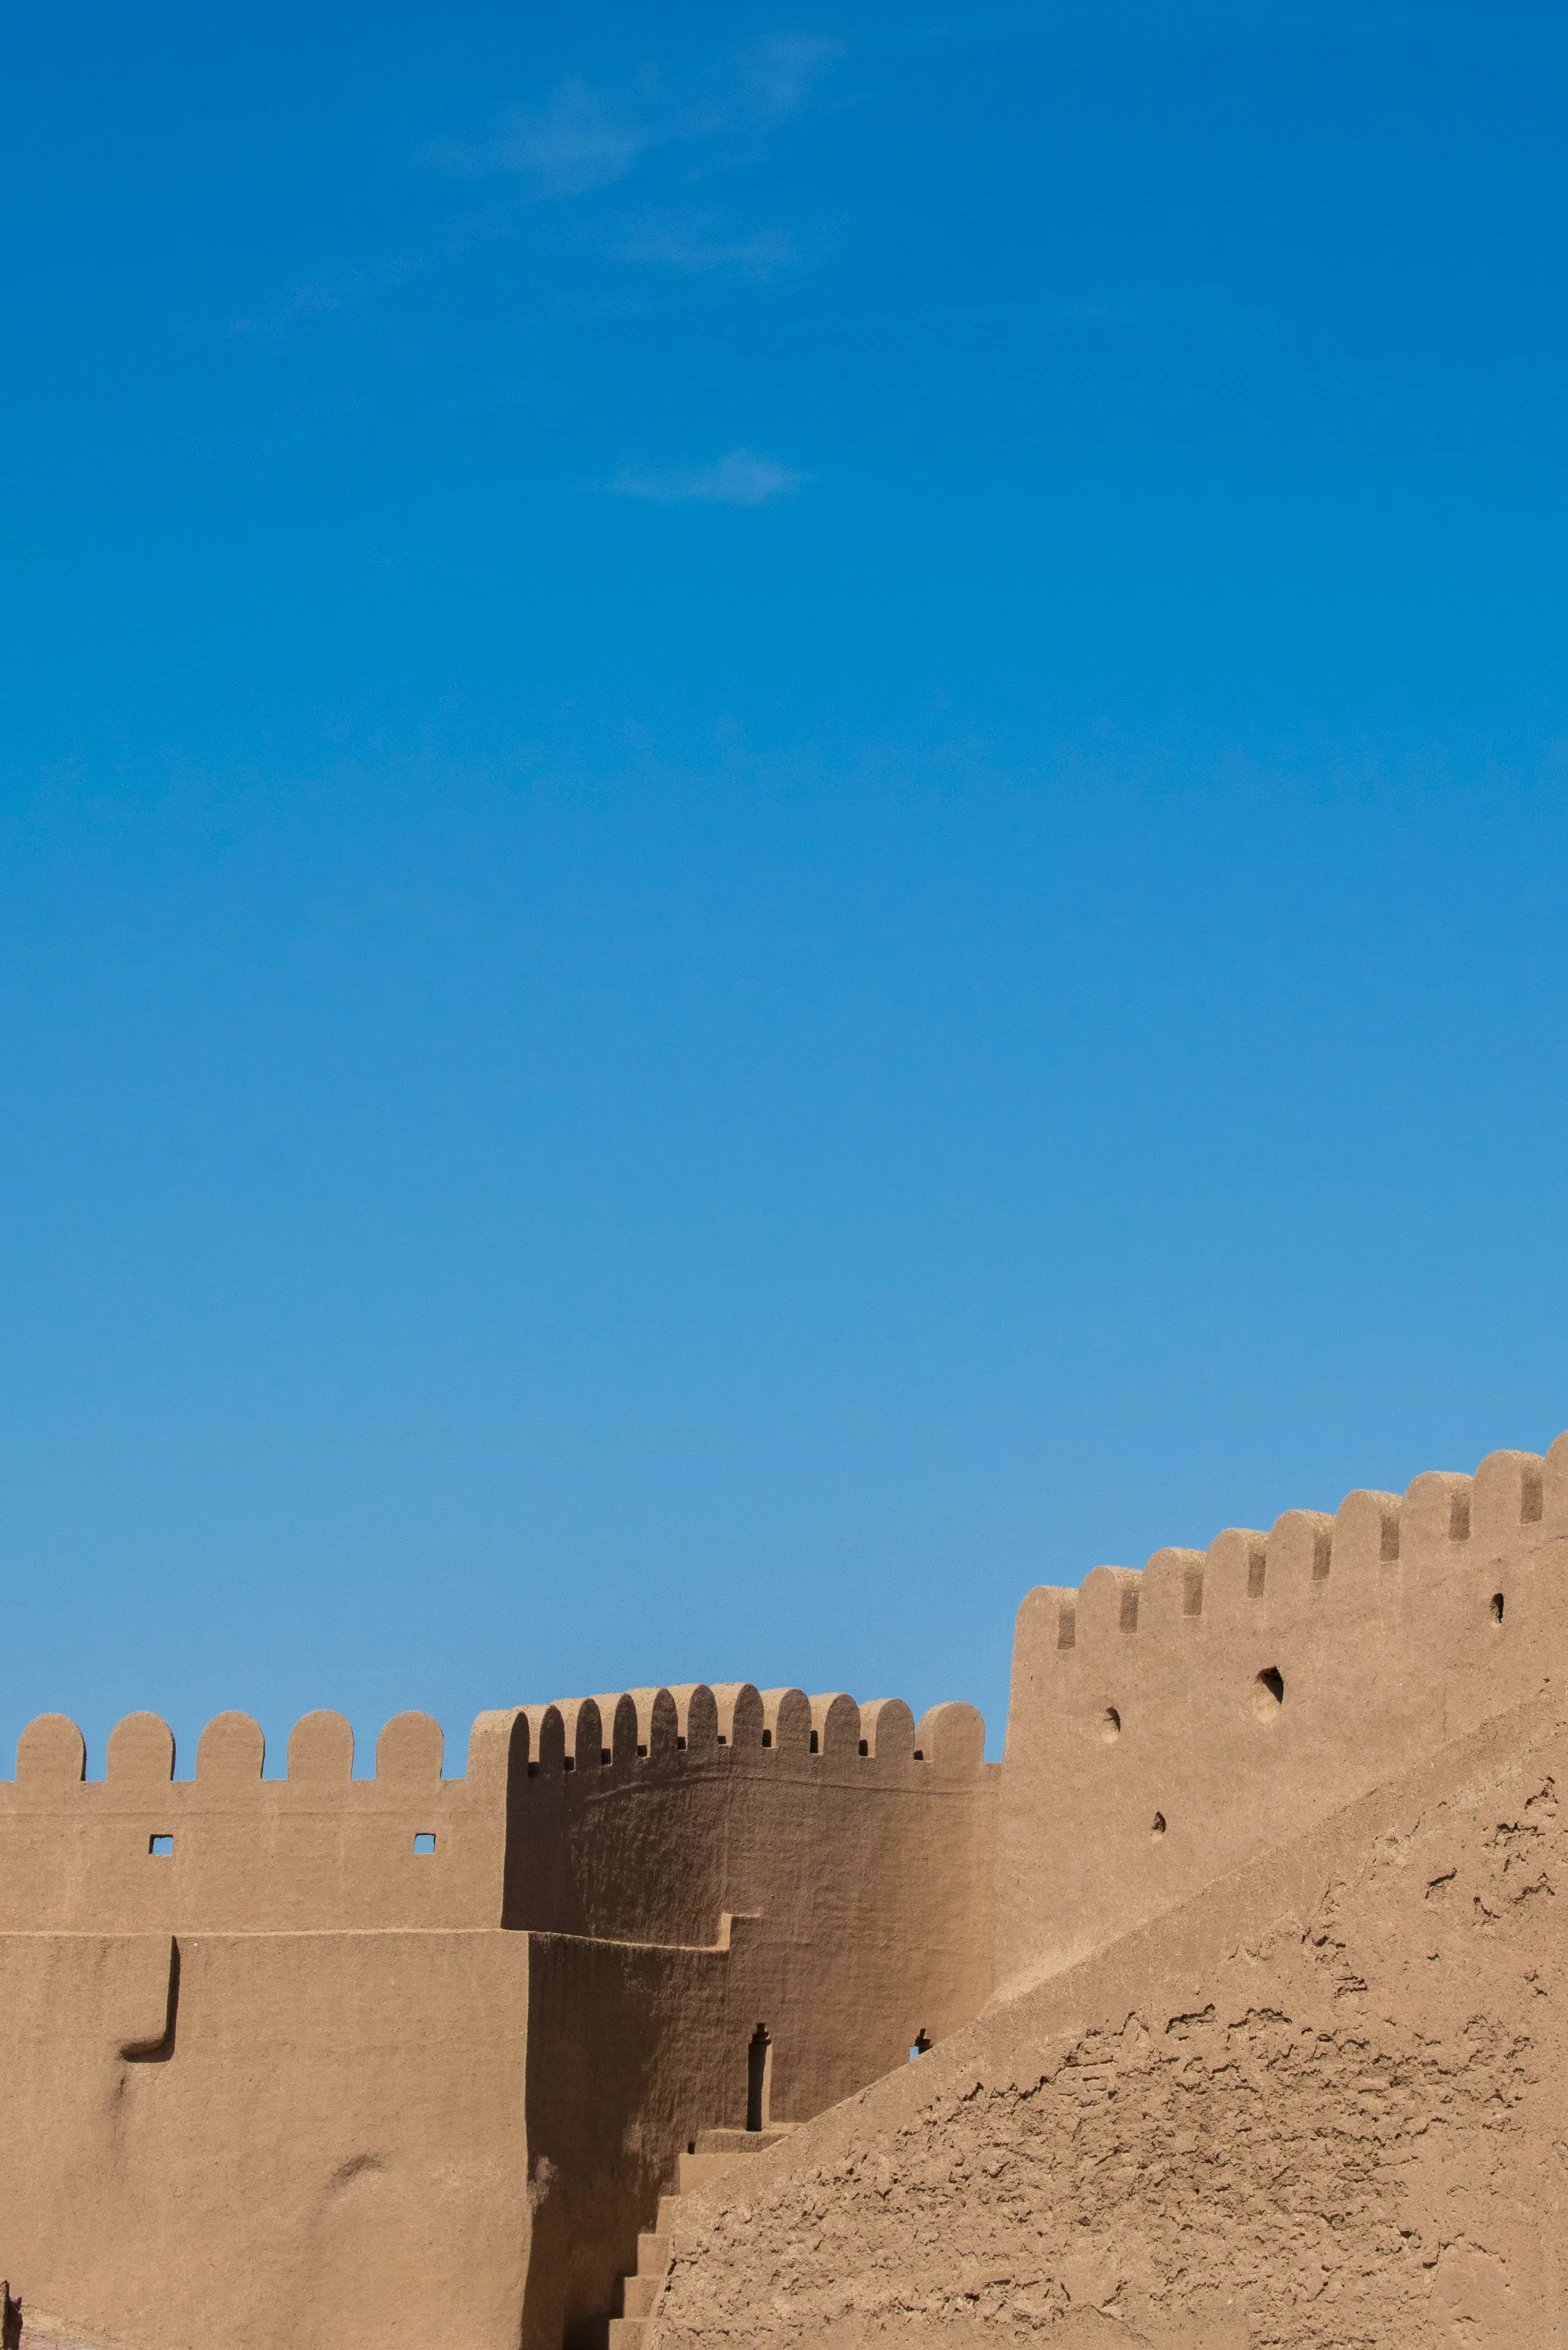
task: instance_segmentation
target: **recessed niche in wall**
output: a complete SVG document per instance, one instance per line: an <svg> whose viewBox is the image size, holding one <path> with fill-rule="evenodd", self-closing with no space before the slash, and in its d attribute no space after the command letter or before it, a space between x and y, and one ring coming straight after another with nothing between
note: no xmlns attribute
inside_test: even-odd
<svg viewBox="0 0 1568 2350"><path fill-rule="evenodd" d="M1153 1818L1151 1833L1156 1837L1163 1836L1167 1830L1167 1823L1163 1813L1157 1811Z"/></svg>
<svg viewBox="0 0 1568 2350"><path fill-rule="evenodd" d="M1119 1712L1114 1706L1107 1709L1101 1719L1099 1733L1103 1742L1110 1743L1116 1741L1121 1734L1122 1724Z"/></svg>
<svg viewBox="0 0 1568 2350"><path fill-rule="evenodd" d="M1254 1685L1253 1700L1254 1712L1261 1721L1276 1717L1283 1703L1285 1688L1283 1677L1278 1668L1270 1666L1258 1674Z"/></svg>

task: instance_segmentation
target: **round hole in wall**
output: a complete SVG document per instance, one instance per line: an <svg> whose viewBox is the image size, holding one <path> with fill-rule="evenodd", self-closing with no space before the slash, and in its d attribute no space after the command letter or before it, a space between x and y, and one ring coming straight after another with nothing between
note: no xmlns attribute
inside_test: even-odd
<svg viewBox="0 0 1568 2350"><path fill-rule="evenodd" d="M1259 1720L1268 1720L1274 1717L1283 1703L1285 1688L1283 1677L1278 1668L1270 1666L1257 1674L1253 1696L1253 1709Z"/></svg>
<svg viewBox="0 0 1568 2350"><path fill-rule="evenodd" d="M1163 1836L1167 1830L1167 1825L1165 1817L1162 1812L1157 1811L1153 1820L1151 1833L1156 1837Z"/></svg>
<svg viewBox="0 0 1568 2350"><path fill-rule="evenodd" d="M1110 1706L1101 1718L1099 1734L1103 1742L1110 1743L1119 1738L1122 1726L1120 1714L1116 1708Z"/></svg>
<svg viewBox="0 0 1568 2350"><path fill-rule="evenodd" d="M1503 1592L1497 1592L1492 1597L1490 1604L1490 1612L1492 1621L1500 1626L1504 1620L1505 1600Z"/></svg>

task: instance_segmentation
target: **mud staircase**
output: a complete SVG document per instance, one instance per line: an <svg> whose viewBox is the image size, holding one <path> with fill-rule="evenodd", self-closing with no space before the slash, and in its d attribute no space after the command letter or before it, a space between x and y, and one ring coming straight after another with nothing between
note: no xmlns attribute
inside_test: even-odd
<svg viewBox="0 0 1568 2350"><path fill-rule="evenodd" d="M786 2137L795 2124L771 2124L761 2129L715 2128L702 2131L692 2147L680 2155L676 2192L660 2196L655 2230L639 2233L637 2269L622 2280L622 2313L609 2321L609 2350L640 2350L647 2326L663 2288L671 2263L671 2236L681 2199L742 2159L765 2151Z"/></svg>

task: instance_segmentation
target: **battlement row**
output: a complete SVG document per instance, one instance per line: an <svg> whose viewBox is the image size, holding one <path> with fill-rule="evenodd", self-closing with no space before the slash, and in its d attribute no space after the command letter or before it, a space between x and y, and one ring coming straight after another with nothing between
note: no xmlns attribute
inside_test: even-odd
<svg viewBox="0 0 1568 2350"><path fill-rule="evenodd" d="M956 1703L936 1706L917 1724L910 1708L898 1698L861 1705L843 1692L811 1697L796 1689L763 1690L741 1683L654 1688L481 1713L469 1738L466 1779L442 1780L444 1741L440 1724L422 1712L404 1712L387 1723L376 1740L374 1780L353 1781L355 1738L349 1721L333 1711L314 1711L297 1722L288 1739L286 1780L263 1781L267 1748L261 1724L244 1712L225 1712L208 1723L198 1739L194 1782L175 1781L175 1738L168 1724L150 1711L130 1714L109 1734L104 1784L130 1790L184 1785L235 1788L246 1785L503 1787L521 1765L531 1777L633 1769L639 1762L682 1754L714 1757L722 1750L977 1768L983 1759L984 1723L974 1708ZM15 1784L19 1789L87 1784L84 1734L70 1717L48 1713L27 1724L18 1741Z"/></svg>
<svg viewBox="0 0 1568 2350"><path fill-rule="evenodd" d="M1521 1547L1568 1531L1568 1439L1557 1439L1545 1456L1506 1450L1487 1455L1473 1476L1446 1472L1422 1473L1401 1495L1364 1489L1349 1493L1336 1513L1288 1510L1267 1530L1227 1528L1203 1551L1171 1547L1155 1551L1142 1570L1096 1566L1077 1590L1040 1588L1025 1596L1024 1612L1054 1607L1058 1650L1095 1649L1126 1634L1207 1620L1227 1624L1258 1612L1295 1614L1313 1597L1332 1608L1335 1594L1360 1597L1373 1576L1433 1574L1465 1560L1487 1566Z"/></svg>
<svg viewBox="0 0 1568 2350"><path fill-rule="evenodd" d="M797 1688L760 1689L748 1683L647 1688L526 1707L532 1735L531 1773L597 1774L684 1754L694 1759L729 1753L866 1761L882 1765L933 1764L948 1770L976 1770L984 1760L984 1721L975 1708L961 1703L938 1704L917 1721L908 1705L898 1698L860 1703L842 1691L811 1696Z"/></svg>
<svg viewBox="0 0 1568 2350"><path fill-rule="evenodd" d="M173 1783L177 1753L172 1728L153 1712L137 1712L126 1717L110 1732L106 1754L106 1783L142 1787ZM196 1783L240 1785L262 1781L267 1752L262 1726L245 1712L229 1711L216 1716L201 1732L197 1748ZM29 1722L18 1739L16 1785L86 1783L86 1744L79 1726L66 1715L48 1713ZM444 1746L442 1727L429 1715L411 1710L392 1718L377 1737L375 1782L428 1783L441 1780ZM289 1734L286 1777L293 1782L351 1782L355 1750L352 1726L338 1713L322 1710L305 1715ZM504 1768L512 1714L481 1714L475 1722L469 1745L469 1776L492 1776L498 1763Z"/></svg>

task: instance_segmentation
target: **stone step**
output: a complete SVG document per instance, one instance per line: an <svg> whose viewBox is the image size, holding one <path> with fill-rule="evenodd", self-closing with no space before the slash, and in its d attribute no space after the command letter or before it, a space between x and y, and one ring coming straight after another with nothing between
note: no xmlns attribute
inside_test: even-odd
<svg viewBox="0 0 1568 2350"><path fill-rule="evenodd" d="M699 2132L693 2151L679 2155L677 2192L660 2196L655 2229L639 2233L637 2271L622 2279L622 2314L610 2320L608 2350L641 2350L643 2332L670 2266L670 2237L682 2196L748 2156L758 2154L781 2141L797 2124L774 2124L759 2131L718 2127Z"/></svg>
<svg viewBox="0 0 1568 2350"><path fill-rule="evenodd" d="M798 2125L774 2123L756 2131L724 2127L706 2129L700 2132L695 2142L695 2153L700 2154L741 2155L760 2152L779 2142Z"/></svg>
<svg viewBox="0 0 1568 2350"><path fill-rule="evenodd" d="M623 2305L622 2315L627 2319L644 2320L650 2315L655 2301L664 2284L664 2273L644 2276L640 2274L624 2278L622 2287Z"/></svg>
<svg viewBox="0 0 1568 2350"><path fill-rule="evenodd" d="M677 2192L683 2195L704 2184L739 2160L760 2154L781 2141L787 2133L783 2128L756 2131L717 2129L703 2131L696 2139L696 2152L684 2152L679 2156Z"/></svg>
<svg viewBox="0 0 1568 2350"><path fill-rule="evenodd" d="M677 2190L679 2195L684 2196L731 2167L737 2158L729 2153L683 2153L679 2156Z"/></svg>

